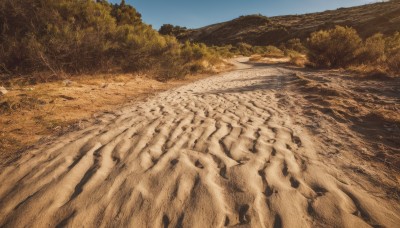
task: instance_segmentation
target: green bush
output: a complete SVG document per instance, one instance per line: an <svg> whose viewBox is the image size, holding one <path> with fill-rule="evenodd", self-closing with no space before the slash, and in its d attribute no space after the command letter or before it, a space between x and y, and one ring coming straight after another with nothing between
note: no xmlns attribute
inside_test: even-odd
<svg viewBox="0 0 400 228"><path fill-rule="evenodd" d="M362 41L356 30L348 27L337 26L333 29L329 30L323 30L312 33L310 37L307 41L309 53L309 60L317 66L320 67L345 67L353 64L356 62L362 46Z"/></svg>
<svg viewBox="0 0 400 228"><path fill-rule="evenodd" d="M324 31L324 30L312 33L307 43L309 48L308 55L309 60L317 67L344 67L354 69L360 69L356 71L369 72L373 72L377 71L381 72L385 72L389 74L400 74L400 33L398 32L390 36L385 37L384 35L379 33L372 36L363 41L361 39L355 30L351 28L338 26L334 29Z"/></svg>
<svg viewBox="0 0 400 228"><path fill-rule="evenodd" d="M212 62L218 61L218 54L204 45L190 44L181 44L173 37L161 35L150 26L143 23L140 15L132 6L126 5L124 1L119 4L110 4L105 1L81 0L1 0L0 5L0 48L0 74L28 74L43 71L51 71L56 77L59 72L78 73L97 71L108 71L112 69L127 71L157 71L160 78L178 77L191 69L196 70L189 64L205 60Z"/></svg>
<svg viewBox="0 0 400 228"><path fill-rule="evenodd" d="M120 4L118 5L119 4L112 5L111 14L116 20L117 24L120 25L128 25L139 26L143 25L141 19L141 14L136 11L136 9L128 5L126 5L124 0L122 0ZM103 5L107 6L107 4L103 2Z"/></svg>

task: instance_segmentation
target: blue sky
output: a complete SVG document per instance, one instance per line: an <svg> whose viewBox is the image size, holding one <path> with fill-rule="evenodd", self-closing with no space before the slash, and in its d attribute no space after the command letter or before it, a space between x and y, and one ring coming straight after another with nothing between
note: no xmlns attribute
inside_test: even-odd
<svg viewBox="0 0 400 228"><path fill-rule="evenodd" d="M322 11L326 10L365 4L374 0L273 0L199 0L195 1L191 0L126 0L126 3L133 5L142 15L144 22L151 25L157 29L163 24L169 23L170 24L184 26L190 28L196 28L233 19L242 15L255 14L260 13L267 16L271 16L293 14L299 14ZM121 0L109 0L109 2L115 3L119 3Z"/></svg>

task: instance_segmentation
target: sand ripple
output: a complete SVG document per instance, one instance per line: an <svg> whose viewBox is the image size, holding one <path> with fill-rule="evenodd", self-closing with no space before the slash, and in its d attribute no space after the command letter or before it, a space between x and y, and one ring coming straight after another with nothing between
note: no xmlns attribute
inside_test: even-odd
<svg viewBox="0 0 400 228"><path fill-rule="evenodd" d="M74 132L36 150L30 151L13 165L2 169L0 176L0 226L9 227L219 227L227 226L272 227L372 227L396 227L400 222L398 208L340 179L329 170L315 150L315 142L304 127L293 124L294 117L282 110L276 92L282 89L283 83L289 76L282 70L274 68L256 68L240 70L207 79L163 93L152 99L104 116L93 126L79 132ZM260 86L260 80L270 80L267 85Z"/></svg>

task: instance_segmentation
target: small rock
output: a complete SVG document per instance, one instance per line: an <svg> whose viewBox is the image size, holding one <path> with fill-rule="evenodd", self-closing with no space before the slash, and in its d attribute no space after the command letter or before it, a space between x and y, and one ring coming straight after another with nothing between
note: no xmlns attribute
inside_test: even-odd
<svg viewBox="0 0 400 228"><path fill-rule="evenodd" d="M8 93L7 89L1 86L0 89L0 96L4 95Z"/></svg>

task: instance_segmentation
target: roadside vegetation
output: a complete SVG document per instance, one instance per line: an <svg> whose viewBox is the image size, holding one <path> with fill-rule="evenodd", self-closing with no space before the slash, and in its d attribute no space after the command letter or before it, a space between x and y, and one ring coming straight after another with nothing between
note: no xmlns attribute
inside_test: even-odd
<svg viewBox="0 0 400 228"><path fill-rule="evenodd" d="M294 65L302 67L306 66L314 68L327 69L344 69L359 73L376 76L399 76L400 72L400 33L397 32L391 35L385 35L377 33L363 40L355 29L350 27L337 26L331 29L317 31L311 34L306 40L302 40L295 38L282 43L277 47L271 45L265 46L253 46L249 44L241 42L234 45L228 45L220 47L212 47L220 56L231 57L238 55L249 56L251 61L261 61L268 62L268 58L280 58Z"/></svg>
<svg viewBox="0 0 400 228"><path fill-rule="evenodd" d="M143 23L140 15L134 8L123 1L119 4L111 4L106 1L80 0L2 0L0 4L0 61L0 68L1 82L22 74L33 82L58 80L64 78L68 75L80 75L86 73L113 72L129 72L150 71L157 79L164 80L180 77L190 73L207 71L220 61L217 52L202 45L189 43L181 44L175 37L161 35L150 26Z"/></svg>
<svg viewBox="0 0 400 228"><path fill-rule="evenodd" d="M159 30L159 33L163 35L168 35L178 37L182 36L187 30L187 28L186 27L176 26L169 24L165 24L161 26Z"/></svg>
<svg viewBox="0 0 400 228"><path fill-rule="evenodd" d="M308 49L304 46L299 39L292 39L284 43L283 43L278 47L272 45L262 46L253 46L249 44L241 42L235 45L217 46L209 47L217 52L219 56L226 58L231 58L235 56L249 56L251 61L268 61L268 59L282 59L283 62L285 59L294 65L303 67L307 62L306 54Z"/></svg>
<svg viewBox="0 0 400 228"><path fill-rule="evenodd" d="M385 36L378 33L364 40L359 35L355 29L348 27L337 26L329 30L323 30L312 33L307 40L307 55L311 66L322 68L341 68L353 70L358 72L375 73L380 73L394 75L399 75L400 71L400 33L398 32L390 36Z"/></svg>

